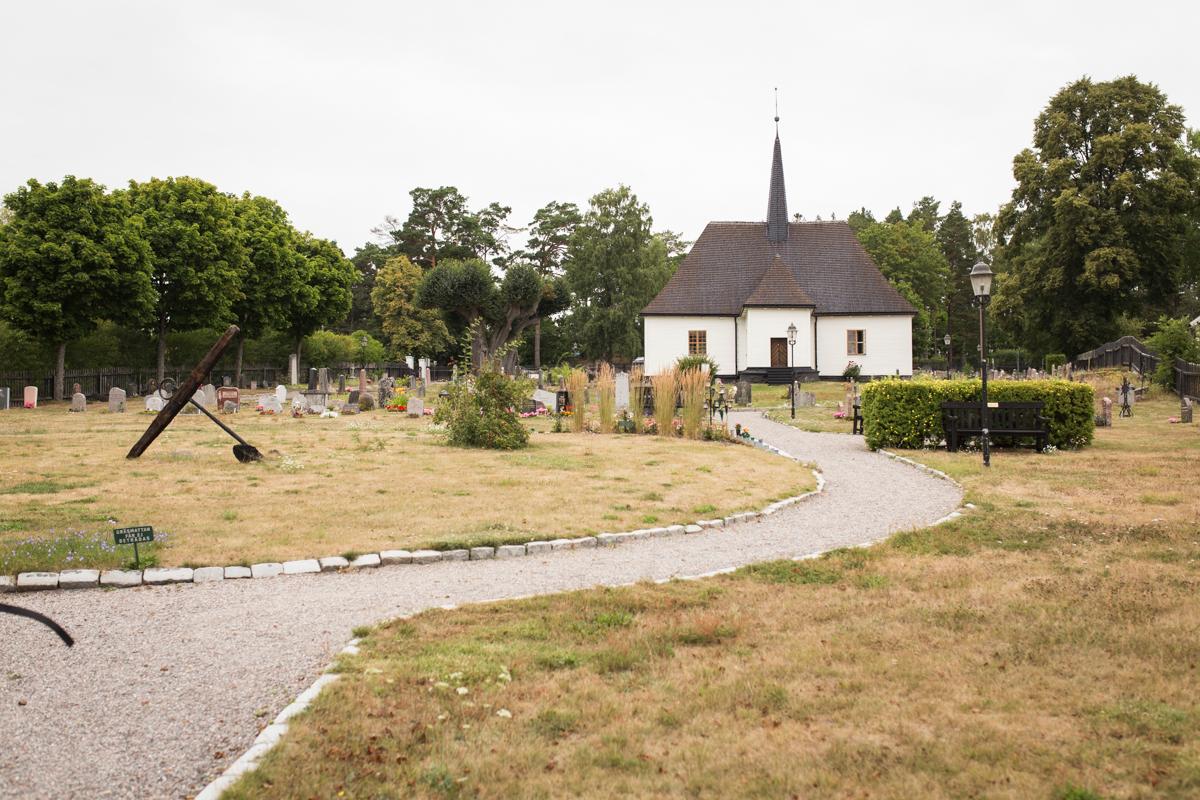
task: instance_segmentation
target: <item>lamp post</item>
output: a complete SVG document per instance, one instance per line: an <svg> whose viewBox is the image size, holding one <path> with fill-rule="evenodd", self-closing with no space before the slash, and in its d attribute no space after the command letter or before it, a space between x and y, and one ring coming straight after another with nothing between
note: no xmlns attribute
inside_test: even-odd
<svg viewBox="0 0 1200 800"><path fill-rule="evenodd" d="M794 348L796 343L797 329L794 323L790 323L787 330L790 353L789 365L791 368L789 378L791 401L791 418L795 420L796 394L796 386L794 368Z"/></svg>
<svg viewBox="0 0 1200 800"><path fill-rule="evenodd" d="M987 380L988 376L986 340L985 310L990 300L990 291L994 274L988 266L981 262L974 266L969 276L973 294L973 301L979 310L979 341L982 382L981 413L983 463L985 467L990 467L989 416L989 409L987 397Z"/></svg>
<svg viewBox="0 0 1200 800"><path fill-rule="evenodd" d="M951 353L950 349L951 341L951 335L947 332L943 338L947 362L946 376L947 380L951 379Z"/></svg>

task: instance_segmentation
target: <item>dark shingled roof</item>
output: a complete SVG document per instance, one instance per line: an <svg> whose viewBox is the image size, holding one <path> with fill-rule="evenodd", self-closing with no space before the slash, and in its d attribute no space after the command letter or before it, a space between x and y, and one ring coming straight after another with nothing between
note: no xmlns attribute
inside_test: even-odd
<svg viewBox="0 0 1200 800"><path fill-rule="evenodd" d="M744 301L743 306L815 306L815 304L799 285L791 271L784 263L779 255L776 255L751 294Z"/></svg>
<svg viewBox="0 0 1200 800"><path fill-rule="evenodd" d="M785 265L801 292L815 305L815 314L915 314L915 309L888 282L845 222L789 222L787 239L781 242L768 241L765 222L710 222L665 287L641 312L647 315L739 315L778 258ZM778 283L773 277L769 282L772 292Z"/></svg>

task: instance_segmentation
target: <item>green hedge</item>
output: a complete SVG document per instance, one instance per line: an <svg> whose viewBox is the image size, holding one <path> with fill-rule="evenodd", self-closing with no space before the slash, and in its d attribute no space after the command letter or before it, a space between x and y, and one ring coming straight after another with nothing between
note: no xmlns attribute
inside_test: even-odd
<svg viewBox="0 0 1200 800"><path fill-rule="evenodd" d="M908 380L886 379L869 383L862 389L862 410L866 443L873 449L884 447L913 448L937 446L944 440L940 403L980 401L981 382L977 380ZM988 401L1009 402L1043 401L1043 413L1049 422L1049 443L1057 448L1076 448L1091 444L1094 431L1094 392L1089 385L1057 380L1036 381L990 381L988 389Z"/></svg>

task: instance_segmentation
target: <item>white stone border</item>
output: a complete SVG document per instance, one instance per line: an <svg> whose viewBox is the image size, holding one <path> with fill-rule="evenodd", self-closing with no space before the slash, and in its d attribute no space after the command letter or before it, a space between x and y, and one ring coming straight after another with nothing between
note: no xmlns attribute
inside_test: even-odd
<svg viewBox="0 0 1200 800"><path fill-rule="evenodd" d="M735 513L722 518L701 520L691 523L582 537L532 541L522 544L447 550L385 550L363 554L351 560L338 556L260 563L249 566L150 568L141 571L80 569L57 572L25 572L15 577L0 575L0 592L61 590L92 588L123 588L187 583L194 584L237 579L265 579L283 576L314 574L401 564L422 565L446 561L471 561L541 555L554 551L616 546L630 541L699 533L705 530L727 528L740 523L756 521L825 491L826 481L819 468L809 467L817 482L816 490L774 502L760 510ZM752 439L735 441L759 448L802 464L801 460L763 441Z"/></svg>

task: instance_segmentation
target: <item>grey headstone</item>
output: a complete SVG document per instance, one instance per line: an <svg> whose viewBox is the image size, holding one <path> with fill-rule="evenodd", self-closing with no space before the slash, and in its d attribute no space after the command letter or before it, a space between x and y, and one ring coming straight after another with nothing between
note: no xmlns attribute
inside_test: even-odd
<svg viewBox="0 0 1200 800"><path fill-rule="evenodd" d="M338 388L337 390L339 394L346 392L346 375L343 373L339 373L338 378Z"/></svg>
<svg viewBox="0 0 1200 800"><path fill-rule="evenodd" d="M189 402L182 407L181 414L199 414L200 412L193 403ZM205 397L203 389L197 389L192 398L197 403L201 405L205 405Z"/></svg>
<svg viewBox="0 0 1200 800"><path fill-rule="evenodd" d="M616 409L619 411L628 409L630 404L630 377L628 373L623 372L616 374L615 395Z"/></svg>
<svg viewBox="0 0 1200 800"><path fill-rule="evenodd" d="M85 412L87 403L85 395L77 391L72 395L71 404L69 411L74 412Z"/></svg>
<svg viewBox="0 0 1200 800"><path fill-rule="evenodd" d="M750 405L752 401L752 393L750 380L737 380L736 389L736 399L735 401L737 405Z"/></svg>
<svg viewBox="0 0 1200 800"><path fill-rule="evenodd" d="M407 402L407 415L410 417L422 417L424 414L424 398L420 397L410 397Z"/></svg>
<svg viewBox="0 0 1200 800"><path fill-rule="evenodd" d="M318 372L316 368L310 368L308 372L308 383L307 387L309 391L316 391L318 382Z"/></svg>
<svg viewBox="0 0 1200 800"><path fill-rule="evenodd" d="M797 407L814 407L816 403L815 393L804 391L797 391Z"/></svg>
<svg viewBox="0 0 1200 800"><path fill-rule="evenodd" d="M204 397L202 404L207 408L217 408L217 389L211 382L201 387L201 391Z"/></svg>
<svg viewBox="0 0 1200 800"><path fill-rule="evenodd" d="M1193 403L1191 399L1185 396L1181 400L1181 405L1180 422L1190 424L1193 420Z"/></svg>
<svg viewBox="0 0 1200 800"><path fill-rule="evenodd" d="M533 392L532 399L537 403L541 403L550 413L557 413L557 396L555 392L539 389Z"/></svg>
<svg viewBox="0 0 1200 800"><path fill-rule="evenodd" d="M287 395L287 387L282 385L277 385L275 389L275 394L280 406L285 402Z"/></svg>
<svg viewBox="0 0 1200 800"><path fill-rule="evenodd" d="M359 390L351 390L349 394L347 402L350 404L355 405L357 404L360 394Z"/></svg>
<svg viewBox="0 0 1200 800"><path fill-rule="evenodd" d="M9 410L11 402L10 396L12 390L8 387L0 387L0 410Z"/></svg>
<svg viewBox="0 0 1200 800"><path fill-rule="evenodd" d="M112 387L109 392L108 403L108 408L110 413L124 413L126 410L126 391L118 387Z"/></svg>
<svg viewBox="0 0 1200 800"><path fill-rule="evenodd" d="M331 390L330 385L329 371L327 367L318 368L318 374L317 387L320 392L328 394Z"/></svg>
<svg viewBox="0 0 1200 800"><path fill-rule="evenodd" d="M291 407L295 410L306 411L309 406L309 401L305 395L297 392L291 399Z"/></svg>
<svg viewBox="0 0 1200 800"><path fill-rule="evenodd" d="M145 396L145 410L157 413L164 407L165 401L163 397L156 393Z"/></svg>

